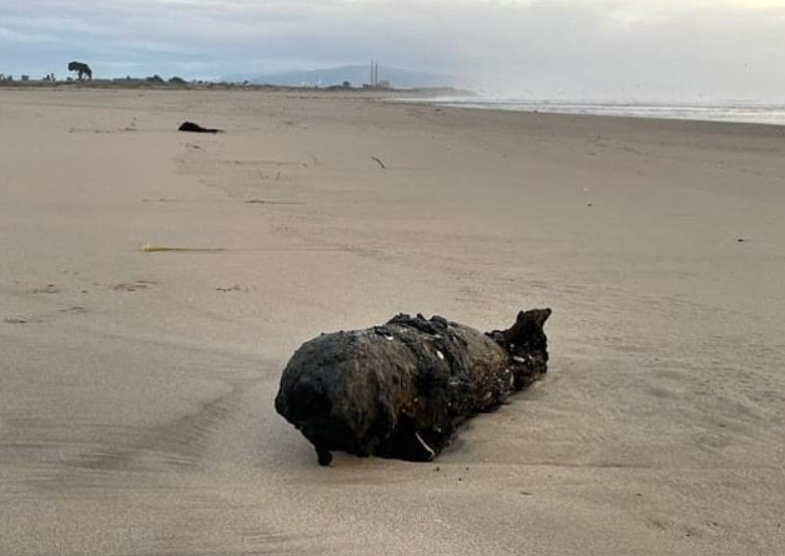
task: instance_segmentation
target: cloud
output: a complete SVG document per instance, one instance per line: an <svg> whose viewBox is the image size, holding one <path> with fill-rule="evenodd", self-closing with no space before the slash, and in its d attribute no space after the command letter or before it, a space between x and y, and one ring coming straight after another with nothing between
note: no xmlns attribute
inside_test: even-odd
<svg viewBox="0 0 785 556"><path fill-rule="evenodd" d="M90 61L98 75L152 74L208 77L248 71L274 71L296 67L316 67L378 60L383 64L458 74L469 84L505 94L523 94L539 97L686 98L778 98L785 85L785 0L484 0L83 0L78 3L62 0L7 0L0 5L0 50L7 54L0 63L0 72L48 73L63 67L71 57Z"/></svg>

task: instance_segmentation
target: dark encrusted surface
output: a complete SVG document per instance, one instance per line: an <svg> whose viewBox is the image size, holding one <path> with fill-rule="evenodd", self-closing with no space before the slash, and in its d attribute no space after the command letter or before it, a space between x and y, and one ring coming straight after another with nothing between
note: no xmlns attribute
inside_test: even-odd
<svg viewBox="0 0 785 556"><path fill-rule="evenodd" d="M542 327L550 314L550 308L520 312L512 328L486 334L437 316L428 320L421 316L398 315L383 325L363 330L326 334L305 343L294 354L284 371L275 404L278 412L298 428L315 447L322 465L330 464L332 450L342 450L362 456L375 455L417 461L430 461L445 447L459 425L474 414L497 407L513 392L529 385L547 371L547 339Z"/></svg>

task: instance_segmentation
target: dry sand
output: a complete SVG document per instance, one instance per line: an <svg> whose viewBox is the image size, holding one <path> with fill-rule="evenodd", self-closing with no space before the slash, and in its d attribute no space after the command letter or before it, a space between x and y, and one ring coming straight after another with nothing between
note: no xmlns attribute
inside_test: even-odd
<svg viewBox="0 0 785 556"><path fill-rule="evenodd" d="M335 96L225 92L0 90L0 555L224 556L285 554L342 555L780 555L785 553L785 132L783 128L469 111L381 103ZM319 468L312 447L272 409L281 369L296 346L320 332L369 326L399 312L441 314L484 330L508 325L519 307L551 306L551 376L497 412L477 417L437 463L421 464L338 456L331 468ZM228 130L217 136L187 135L173 131L185 119ZM146 243L204 251L143 253L138 248Z"/></svg>

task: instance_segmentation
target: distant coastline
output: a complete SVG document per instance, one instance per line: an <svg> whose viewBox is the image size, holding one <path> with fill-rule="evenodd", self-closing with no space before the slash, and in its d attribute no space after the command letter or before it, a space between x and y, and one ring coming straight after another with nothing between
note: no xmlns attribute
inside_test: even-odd
<svg viewBox="0 0 785 556"><path fill-rule="evenodd" d="M471 97L475 93L459 88L459 79L449 74L419 71L379 65L373 61L369 66L354 65L304 70L294 70L276 73L239 73L196 79L177 76L165 78L158 74L146 76L118 76L96 75L87 63L73 61L68 64L70 75L58 80L53 72L40 79L32 79L30 74L16 76L0 73L0 86L50 87L71 86L78 85L83 87L104 88L115 87L124 88L207 89L217 88L222 90L231 89L297 91L330 91L410 94L429 96Z"/></svg>
<svg viewBox="0 0 785 556"><path fill-rule="evenodd" d="M403 88L394 87L374 88L365 86L359 87L337 85L327 86L297 86L242 82L218 81L205 81L201 80L187 81L178 78L171 80L144 78L116 78L118 79L70 80L55 81L41 80L0 80L0 89L6 88L42 90L79 88L84 89L147 89L180 91L185 90L229 90L246 91L342 93L364 95L371 97L386 97L432 99L449 97L472 98L476 95L471 91L447 86Z"/></svg>

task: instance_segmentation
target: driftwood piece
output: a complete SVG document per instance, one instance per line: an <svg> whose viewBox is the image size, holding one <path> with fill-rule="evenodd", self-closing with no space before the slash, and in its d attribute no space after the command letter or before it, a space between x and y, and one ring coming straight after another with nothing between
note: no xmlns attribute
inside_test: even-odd
<svg viewBox="0 0 785 556"><path fill-rule="evenodd" d="M213 134L218 133L222 133L224 130L209 128L205 128L193 122L187 121L182 123L178 129L178 131L184 132L205 133L209 133Z"/></svg>
<svg viewBox="0 0 785 556"><path fill-rule="evenodd" d="M398 315L383 325L362 330L324 334L303 344L294 354L284 370L275 404L276 410L299 430L315 447L320 465L328 465L332 459L331 451L340 450L362 456L376 455L413 461L431 461L447 445L459 425L474 414L496 408L512 393L528 386L547 372L547 339L542 326L551 314L551 309L535 309L519 313L513 327L484 334L472 328L435 316L428 320L421 316Z"/></svg>

